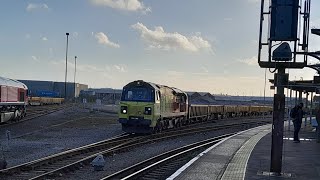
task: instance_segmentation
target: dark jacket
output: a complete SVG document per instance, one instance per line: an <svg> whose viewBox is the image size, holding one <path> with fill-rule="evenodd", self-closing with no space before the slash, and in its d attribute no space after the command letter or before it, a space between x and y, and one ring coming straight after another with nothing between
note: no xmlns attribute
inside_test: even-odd
<svg viewBox="0 0 320 180"><path fill-rule="evenodd" d="M304 113L302 109L303 108L298 108L296 116L294 119L294 121L298 123L302 123L302 120Z"/></svg>

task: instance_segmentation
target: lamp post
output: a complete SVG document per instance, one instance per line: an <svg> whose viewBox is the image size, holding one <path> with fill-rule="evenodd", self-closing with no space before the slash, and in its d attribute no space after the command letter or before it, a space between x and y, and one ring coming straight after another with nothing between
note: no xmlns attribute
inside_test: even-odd
<svg viewBox="0 0 320 180"><path fill-rule="evenodd" d="M65 76L65 99L67 99L67 62L68 48L68 39L69 33L66 33L67 38L66 47L66 61Z"/></svg>
<svg viewBox="0 0 320 180"><path fill-rule="evenodd" d="M73 57L75 58L75 66L74 79L74 94L75 92L74 97L74 101L76 104L76 91L77 93L76 88L76 68L77 56Z"/></svg>

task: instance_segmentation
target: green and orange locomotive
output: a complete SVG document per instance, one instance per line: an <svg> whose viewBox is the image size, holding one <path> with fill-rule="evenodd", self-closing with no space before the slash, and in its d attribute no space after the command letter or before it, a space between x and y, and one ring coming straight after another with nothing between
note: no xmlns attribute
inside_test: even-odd
<svg viewBox="0 0 320 180"><path fill-rule="evenodd" d="M130 83L124 86L120 103L119 122L122 123L122 128L125 132L134 133L150 133L164 129L181 125L183 121L187 119L188 109L188 97L186 93L178 89L152 83L141 81L143 80L139 80Z"/></svg>

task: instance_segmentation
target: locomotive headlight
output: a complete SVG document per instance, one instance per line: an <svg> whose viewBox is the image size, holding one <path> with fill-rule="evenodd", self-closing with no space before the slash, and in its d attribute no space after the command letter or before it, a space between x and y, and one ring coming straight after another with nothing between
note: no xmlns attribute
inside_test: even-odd
<svg viewBox="0 0 320 180"><path fill-rule="evenodd" d="M147 115L151 115L152 113L152 108L150 107L145 107L145 114Z"/></svg>
<svg viewBox="0 0 320 180"><path fill-rule="evenodd" d="M127 114L127 106L121 106L121 113L123 114Z"/></svg>

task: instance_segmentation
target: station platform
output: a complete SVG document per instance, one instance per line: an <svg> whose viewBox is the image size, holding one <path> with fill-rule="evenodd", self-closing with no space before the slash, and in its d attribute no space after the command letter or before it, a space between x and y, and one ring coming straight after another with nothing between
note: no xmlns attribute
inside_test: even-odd
<svg viewBox="0 0 320 180"><path fill-rule="evenodd" d="M297 179L320 180L320 143L317 143L316 138L316 133L308 121L305 127L303 122L299 135L301 143L293 143L293 129L292 122L290 127L287 120L285 123L283 144L282 175L280 176L274 176L270 173L271 143L271 125L266 125L244 131L226 139L219 143L211 147L194 158L182 167L167 179L186 180L192 180L196 179L211 180L217 179L230 180L244 179L248 180L265 179L271 180L276 179Z"/></svg>

